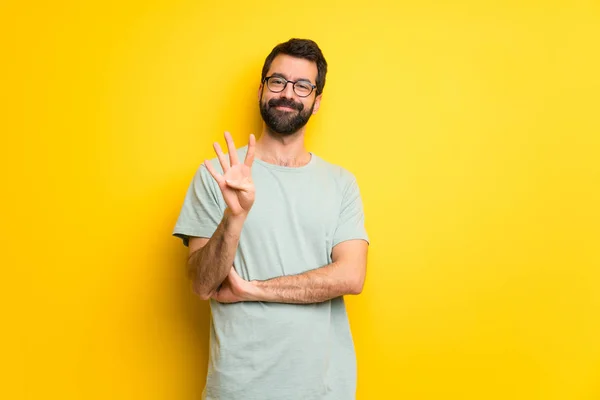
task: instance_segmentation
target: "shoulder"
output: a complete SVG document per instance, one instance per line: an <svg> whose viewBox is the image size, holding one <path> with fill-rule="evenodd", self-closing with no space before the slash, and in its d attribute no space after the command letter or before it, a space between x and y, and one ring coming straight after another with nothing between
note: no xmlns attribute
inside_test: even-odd
<svg viewBox="0 0 600 400"><path fill-rule="evenodd" d="M322 158L313 154L315 158L315 162L316 166L320 173L325 173L333 179L342 187L346 187L350 185L355 184L356 180L355 175L351 171L344 167L340 165L333 163L329 162Z"/></svg>

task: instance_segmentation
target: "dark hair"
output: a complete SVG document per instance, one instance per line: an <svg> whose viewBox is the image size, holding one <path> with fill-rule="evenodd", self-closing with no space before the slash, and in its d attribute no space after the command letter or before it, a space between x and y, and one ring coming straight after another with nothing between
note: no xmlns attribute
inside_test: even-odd
<svg viewBox="0 0 600 400"><path fill-rule="evenodd" d="M319 47L314 41L307 39L300 39L292 38L286 42L276 45L266 59L262 71L261 82L264 80L273 60L277 55L282 54L288 55L293 57L305 59L316 63L318 72L316 80L316 94L317 96L321 94L325 84L327 69L327 63Z"/></svg>

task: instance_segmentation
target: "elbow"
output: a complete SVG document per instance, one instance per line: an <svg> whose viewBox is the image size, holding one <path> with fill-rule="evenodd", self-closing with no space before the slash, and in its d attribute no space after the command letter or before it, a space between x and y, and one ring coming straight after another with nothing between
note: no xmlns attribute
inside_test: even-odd
<svg viewBox="0 0 600 400"><path fill-rule="evenodd" d="M362 293L362 286L357 285L353 287L352 287L349 294L354 295L358 295Z"/></svg>
<svg viewBox="0 0 600 400"><path fill-rule="evenodd" d="M203 300L207 300L211 298L214 293L215 292L206 286L206 285L198 275L196 271L193 266L188 264L188 277L190 280L193 293Z"/></svg>
<svg viewBox="0 0 600 400"><path fill-rule="evenodd" d="M201 300L210 300L213 294L212 292L208 293L204 293L198 294L198 298L199 296Z"/></svg>
<svg viewBox="0 0 600 400"><path fill-rule="evenodd" d="M208 300L213 296L214 292L215 291L206 289L205 287L198 282L193 282L193 290L194 294L198 296L200 299L204 300Z"/></svg>
<svg viewBox="0 0 600 400"><path fill-rule="evenodd" d="M362 277L355 279L350 286L349 291L351 295L358 295L362 293L364 285L364 279L365 278Z"/></svg>
<svg viewBox="0 0 600 400"><path fill-rule="evenodd" d="M190 277L192 289L193 293L203 300L209 300L214 293L214 289L208 288L196 274L192 274Z"/></svg>

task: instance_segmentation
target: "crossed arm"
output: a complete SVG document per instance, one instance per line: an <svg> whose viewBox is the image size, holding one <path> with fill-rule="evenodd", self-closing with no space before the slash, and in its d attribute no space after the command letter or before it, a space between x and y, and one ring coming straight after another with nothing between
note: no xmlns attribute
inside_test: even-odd
<svg viewBox="0 0 600 400"><path fill-rule="evenodd" d="M298 303L312 303L321 302L347 294L360 294L363 287L366 273L367 243L363 240L353 240L340 243L333 248L332 263L325 266L296 275L283 276L264 281L252 281L257 288L251 291L250 300L273 302Z"/></svg>
<svg viewBox="0 0 600 400"><path fill-rule="evenodd" d="M259 301L304 304L321 302L344 295L361 293L365 281L368 245L365 240L349 240L340 243L333 248L332 255L332 263L324 266L301 274L284 276L262 281L246 281L239 276L232 266L229 271L218 287L201 297L206 298L212 298L219 302L228 303L244 301ZM195 246L201 246L213 240L199 238L190 238L190 251ZM203 247L194 251L201 252L207 247Z"/></svg>

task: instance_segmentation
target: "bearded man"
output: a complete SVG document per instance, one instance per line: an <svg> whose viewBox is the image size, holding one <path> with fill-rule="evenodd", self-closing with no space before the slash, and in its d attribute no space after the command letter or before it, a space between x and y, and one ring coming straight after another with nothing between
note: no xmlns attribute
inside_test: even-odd
<svg viewBox="0 0 600 400"><path fill-rule="evenodd" d="M189 248L188 273L194 292L201 298L210 301L211 317L209 364L203 400L348 400L356 398L356 357L343 296L360 294L365 280L369 239L365 230L362 200L355 177L346 169L328 162L305 148L306 123L320 108L328 65L318 45L313 40L293 39L276 46L266 58L258 91L259 108L264 124L259 140L251 134L247 145L237 150L229 132L224 134L229 154L224 154L218 143L213 144L216 156L199 167L190 185L173 233Z"/></svg>

